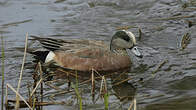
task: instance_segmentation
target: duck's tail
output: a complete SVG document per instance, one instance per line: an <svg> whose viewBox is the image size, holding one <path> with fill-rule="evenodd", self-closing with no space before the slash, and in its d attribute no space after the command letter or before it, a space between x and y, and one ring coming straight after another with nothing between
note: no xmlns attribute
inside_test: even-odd
<svg viewBox="0 0 196 110"><path fill-rule="evenodd" d="M35 48L30 46L29 48L28 46L27 53L28 53L32 54L34 59L35 59L34 62L42 61L40 62L45 63L46 63L52 60L53 60L53 59L55 55L53 51L58 50L61 48L59 47L63 45L61 44L65 42L62 40L58 40L50 38L43 38L36 36L29 36L32 38L28 40L35 41L39 41L44 48ZM24 47L20 48L22 47L17 47L19 48L14 48L22 52L24 52Z"/></svg>
<svg viewBox="0 0 196 110"><path fill-rule="evenodd" d="M27 52L31 54L32 54L34 59L35 59L36 63L38 61L42 61L40 62L45 63L47 60L47 56L49 55L50 51L34 51L32 52Z"/></svg>
<svg viewBox="0 0 196 110"><path fill-rule="evenodd" d="M45 49L38 49L32 48L28 48L27 51L27 53L32 54L34 59L36 59L32 61L35 62L42 61L40 62L45 63L48 55L49 55L50 51ZM16 47L15 49L21 52L24 52L24 47Z"/></svg>
<svg viewBox="0 0 196 110"><path fill-rule="evenodd" d="M33 38L30 40L35 40L40 42L43 47L51 51L59 50L62 45L63 47L63 43L65 43L65 41L59 39L47 38L43 38L36 36L32 35L29 37Z"/></svg>

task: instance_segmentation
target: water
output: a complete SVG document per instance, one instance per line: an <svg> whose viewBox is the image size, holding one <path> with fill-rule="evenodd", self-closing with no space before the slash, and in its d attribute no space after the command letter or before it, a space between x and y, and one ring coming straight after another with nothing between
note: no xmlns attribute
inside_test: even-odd
<svg viewBox="0 0 196 110"><path fill-rule="evenodd" d="M0 31L5 41L5 78L6 82L16 88L19 75L20 67L22 63L23 53L15 49L15 47L24 47L25 35L27 32L31 35L51 36L57 38L74 38L93 39L109 41L111 37L119 26L123 26L140 27L142 31L142 40L138 42L140 48L143 52L144 56L139 67L134 69L129 75L132 79L125 88L128 87L132 88L131 82L137 89L137 95L138 109L143 110L186 110L195 110L196 95L195 90L196 85L195 81L196 65L196 18L192 17L169 19L161 19L166 18L182 16L191 16L196 14L196 3L189 0L186 8L183 8L185 1L171 0L144 0L140 1L134 0L87 0L66 0L62 1L48 0L43 1L37 0L30 1L20 0L8 0L10 1L0 0ZM20 93L26 97L27 91L26 86L28 82L32 82L31 69L25 69ZM191 41L185 50L181 51L179 48L179 43L183 35L188 32L191 34ZM103 109L104 105L100 101L93 105L91 100L86 100L85 105L85 109ZM109 100L111 109L119 109L121 101L115 95L111 95ZM45 108L51 110L55 107L57 109L76 109L75 103L59 106L49 106ZM125 91L122 86L121 92L115 92L119 89L109 85L114 92L124 94L129 93L133 93L132 89ZM156 73L152 74L164 60L166 62ZM62 100L65 96L67 101L73 98L69 95L56 98ZM128 29L138 36L138 28ZM14 93L10 91L9 98L13 99L15 97ZM31 62L32 59L30 55L27 55L27 62ZM130 103L122 105L125 110ZM84 96L90 97L90 94L84 94ZM189 20L193 25L188 24Z"/></svg>

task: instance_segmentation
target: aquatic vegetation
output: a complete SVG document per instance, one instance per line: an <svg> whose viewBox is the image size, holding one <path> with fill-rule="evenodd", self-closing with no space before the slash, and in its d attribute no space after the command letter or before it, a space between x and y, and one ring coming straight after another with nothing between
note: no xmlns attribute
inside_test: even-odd
<svg viewBox="0 0 196 110"><path fill-rule="evenodd" d="M181 48L182 50L186 48L189 43L191 39L190 35L191 34L187 33L183 35L182 39L180 45L181 43Z"/></svg>

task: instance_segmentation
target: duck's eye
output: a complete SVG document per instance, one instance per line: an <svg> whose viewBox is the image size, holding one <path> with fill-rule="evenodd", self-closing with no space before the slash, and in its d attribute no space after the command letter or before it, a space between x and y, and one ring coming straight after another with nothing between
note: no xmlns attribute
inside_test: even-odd
<svg viewBox="0 0 196 110"><path fill-rule="evenodd" d="M129 40L130 42L130 37L127 35L125 35L121 38L124 40L128 42Z"/></svg>

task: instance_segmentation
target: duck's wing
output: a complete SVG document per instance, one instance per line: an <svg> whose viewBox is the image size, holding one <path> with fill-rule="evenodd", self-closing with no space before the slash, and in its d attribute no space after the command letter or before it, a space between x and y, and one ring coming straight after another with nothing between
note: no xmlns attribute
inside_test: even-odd
<svg viewBox="0 0 196 110"><path fill-rule="evenodd" d="M107 50L108 49L108 45L107 44L106 45L104 41L92 40L76 39L72 39L66 40L50 38L43 38L35 36L31 36L33 39L30 40L36 40L40 42L44 48L45 48L51 51L61 51L72 52L72 53L80 51L84 49L90 48L88 49L97 48L102 48Z"/></svg>

